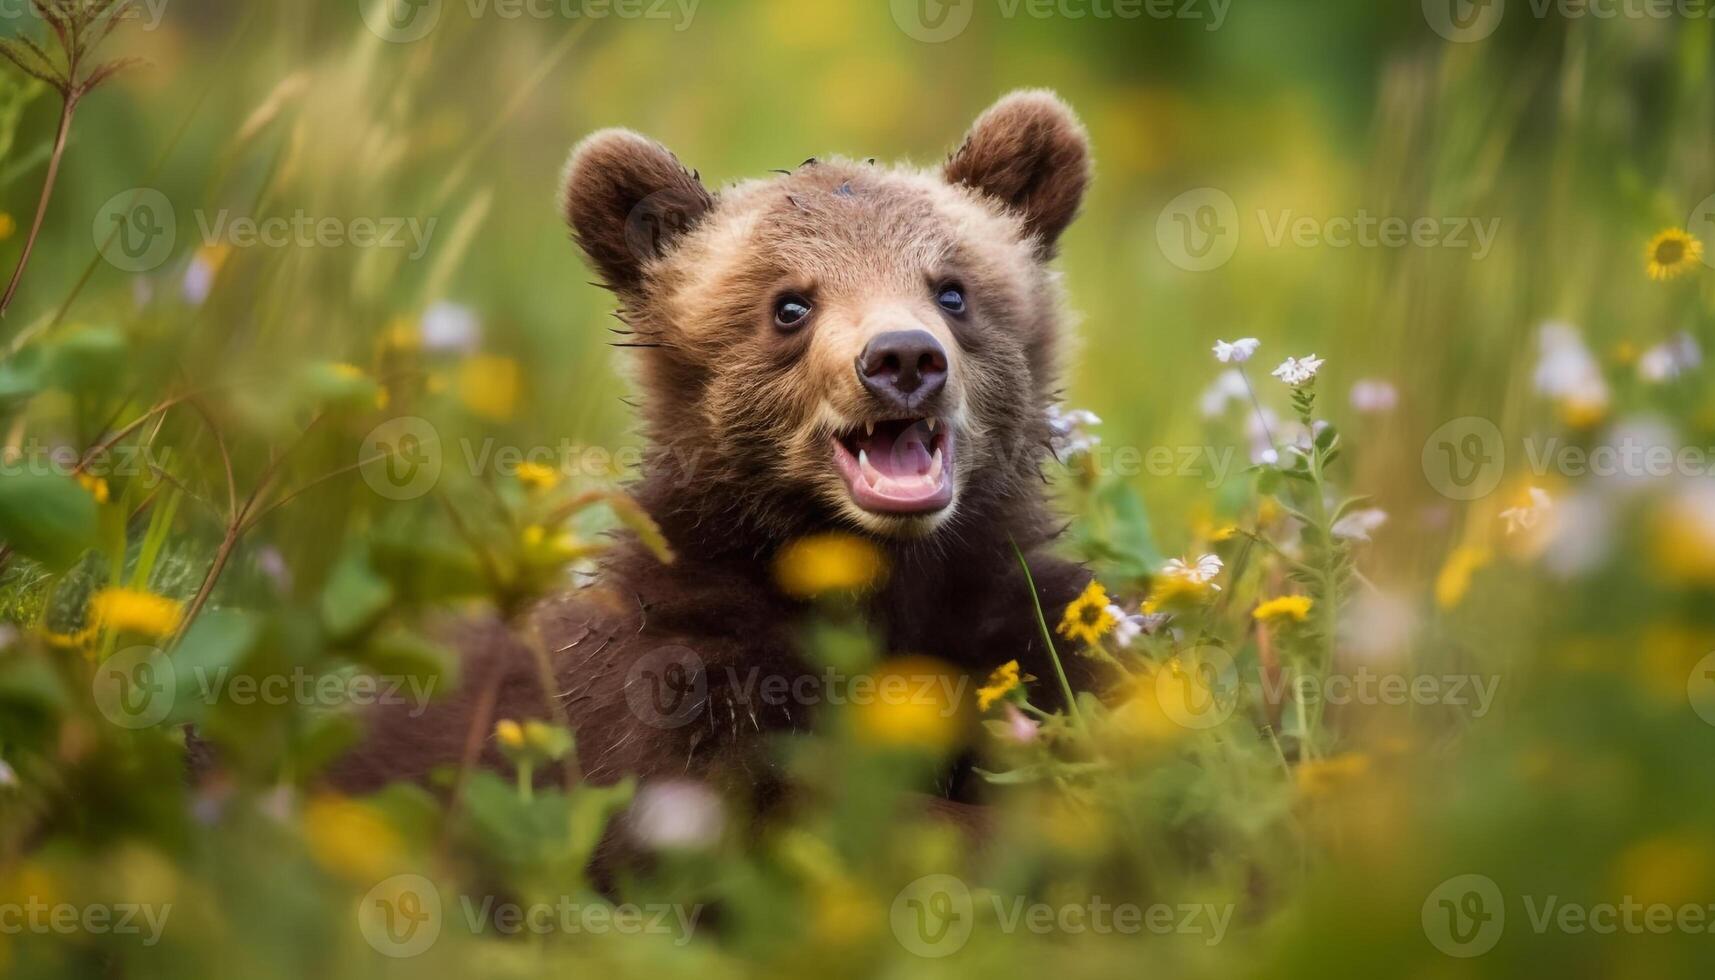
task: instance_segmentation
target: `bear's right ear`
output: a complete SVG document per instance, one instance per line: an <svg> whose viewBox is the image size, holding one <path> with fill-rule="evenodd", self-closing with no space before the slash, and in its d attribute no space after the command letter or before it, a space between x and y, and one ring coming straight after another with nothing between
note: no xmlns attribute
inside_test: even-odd
<svg viewBox="0 0 1715 980"><path fill-rule="evenodd" d="M667 148L634 132L610 128L588 136L573 149L562 180L561 207L577 241L608 285L621 292L638 289L644 263L664 253L712 207L713 199L694 174L689 173Z"/></svg>

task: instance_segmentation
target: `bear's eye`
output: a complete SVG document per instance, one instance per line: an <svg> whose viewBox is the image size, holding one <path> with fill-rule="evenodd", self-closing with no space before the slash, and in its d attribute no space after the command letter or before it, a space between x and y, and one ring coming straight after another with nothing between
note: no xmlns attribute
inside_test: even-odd
<svg viewBox="0 0 1715 980"><path fill-rule="evenodd" d="M963 289L959 284L948 284L941 287L937 296L937 303L942 309L951 314L960 315L966 311L966 301Z"/></svg>
<svg viewBox="0 0 1715 980"><path fill-rule="evenodd" d="M803 297L795 294L787 294L776 301L774 313L775 325L782 329L794 329L802 324L812 311L809 301Z"/></svg>

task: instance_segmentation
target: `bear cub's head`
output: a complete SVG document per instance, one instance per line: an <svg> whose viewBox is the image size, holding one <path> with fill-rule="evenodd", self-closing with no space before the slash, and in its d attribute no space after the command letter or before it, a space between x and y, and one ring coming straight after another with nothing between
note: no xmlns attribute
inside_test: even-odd
<svg viewBox="0 0 1715 980"><path fill-rule="evenodd" d="M597 131L574 149L564 180L561 205L577 241L622 304L623 344L639 348L646 432L654 445L644 484L677 476L696 485L656 493L652 506L699 511L696 523L723 514L736 532L780 536L850 525L889 538L925 538L1000 515L1016 501L1041 497L1037 465L1048 438L1045 416L1054 387L1061 287L1049 264L1091 178L1086 134L1071 110L1050 92L1021 90L986 110L944 166L930 170L838 159L809 161L792 171L711 192L664 147L628 130Z"/></svg>

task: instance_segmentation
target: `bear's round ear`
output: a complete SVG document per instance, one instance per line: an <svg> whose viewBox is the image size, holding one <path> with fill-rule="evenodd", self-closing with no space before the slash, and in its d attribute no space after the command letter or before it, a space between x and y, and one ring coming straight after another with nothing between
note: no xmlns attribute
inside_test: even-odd
<svg viewBox="0 0 1715 980"><path fill-rule="evenodd" d="M1046 90L1018 90L1003 97L977 119L961 147L952 155L942 171L945 179L980 191L1022 216L1027 228L1037 241L1040 256L1052 257L1059 237L1076 215L1091 177L1087 133L1071 109L1053 93Z"/></svg>
<svg viewBox="0 0 1715 980"><path fill-rule="evenodd" d="M638 289L644 263L665 253L675 239L691 228L712 206L713 199L694 174L688 172L667 148L632 131L608 128L588 136L573 149L563 177L560 204L576 240L608 285L623 292Z"/></svg>

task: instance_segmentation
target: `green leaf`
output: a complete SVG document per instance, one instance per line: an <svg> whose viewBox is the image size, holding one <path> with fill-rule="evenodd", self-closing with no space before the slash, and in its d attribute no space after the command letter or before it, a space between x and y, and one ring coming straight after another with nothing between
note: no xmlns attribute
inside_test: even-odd
<svg viewBox="0 0 1715 980"><path fill-rule="evenodd" d="M113 327L88 327L63 337L53 347L51 375L54 382L69 391L77 392L110 389L126 365L128 345L123 333Z"/></svg>
<svg viewBox="0 0 1715 980"><path fill-rule="evenodd" d="M208 695L222 687L254 648L261 631L261 622L252 614L230 608L205 611L192 625L171 656L175 686L173 709L168 719L174 723L200 721L208 705Z"/></svg>
<svg viewBox="0 0 1715 980"><path fill-rule="evenodd" d="M56 474L24 472L0 475L0 535L17 553L38 561L54 571L63 571L75 563L80 556L98 544L98 507L93 497L71 477Z"/></svg>
<svg viewBox="0 0 1715 980"><path fill-rule="evenodd" d="M40 347L29 347L0 362L0 409L9 409L25 401L37 393L43 385L47 366Z"/></svg>
<svg viewBox="0 0 1715 980"><path fill-rule="evenodd" d="M351 550L335 566L320 598L320 609L324 625L334 639L348 639L370 626L392 605L395 595L392 585L372 568L362 550Z"/></svg>

